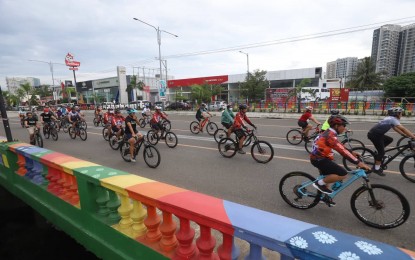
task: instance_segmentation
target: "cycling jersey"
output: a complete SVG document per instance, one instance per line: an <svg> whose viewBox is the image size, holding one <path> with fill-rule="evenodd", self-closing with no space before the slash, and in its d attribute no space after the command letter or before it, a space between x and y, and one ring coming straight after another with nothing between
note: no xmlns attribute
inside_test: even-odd
<svg viewBox="0 0 415 260"><path fill-rule="evenodd" d="M122 126L122 125L125 120L123 116L115 116L113 117L111 122L112 126Z"/></svg>
<svg viewBox="0 0 415 260"><path fill-rule="evenodd" d="M354 164L358 164L359 160L345 148L343 144L338 141L336 130L330 128L318 136L314 141L312 151L310 155L310 160L318 160L325 159L334 160L333 151L332 149L336 150L340 154Z"/></svg>
<svg viewBox="0 0 415 260"><path fill-rule="evenodd" d="M308 111L304 113L299 119L299 121L306 122L307 122L310 117L312 116L311 112Z"/></svg>
<svg viewBox="0 0 415 260"><path fill-rule="evenodd" d="M330 128L330 126L328 122L328 118L323 124L321 128L322 131L324 131Z"/></svg>
<svg viewBox="0 0 415 260"><path fill-rule="evenodd" d="M35 126L37 125L37 121L39 121L34 117L33 116L30 118L28 117L24 120L26 121L28 126Z"/></svg>
<svg viewBox="0 0 415 260"><path fill-rule="evenodd" d="M400 125L400 122L398 118L391 116L387 116L382 120L370 129L369 132L370 133L378 135L383 135L387 132L393 127Z"/></svg>
<svg viewBox="0 0 415 260"><path fill-rule="evenodd" d="M197 111L196 115L196 119L197 119L199 120L204 118L203 115L203 113L207 112L207 109L205 108L199 108Z"/></svg>
<svg viewBox="0 0 415 260"><path fill-rule="evenodd" d="M80 115L75 111L75 112L70 111L68 114L68 118L69 117L71 121L76 121L80 119Z"/></svg>
<svg viewBox="0 0 415 260"><path fill-rule="evenodd" d="M144 108L142 111L142 115L145 116L145 115L149 115L151 110L148 108Z"/></svg>
<svg viewBox="0 0 415 260"><path fill-rule="evenodd" d="M167 120L167 117L162 113L157 112L155 113L154 113L151 120L149 121L153 124L156 124L160 122L162 118Z"/></svg>
<svg viewBox="0 0 415 260"><path fill-rule="evenodd" d="M235 116L231 110L225 109L222 114L221 119L221 123L228 124L232 124L234 120Z"/></svg>
<svg viewBox="0 0 415 260"><path fill-rule="evenodd" d="M241 129L241 127L245 126L243 121L245 121L249 124L252 125L252 123L248 118L245 113L238 112L235 117L234 120L233 124L233 128L236 130L237 129Z"/></svg>
<svg viewBox="0 0 415 260"><path fill-rule="evenodd" d="M130 123L132 128L134 132L135 133L139 132L137 130L137 125L135 119L130 116L127 116L125 120L125 133L128 134L132 134L129 127L128 128L128 123Z"/></svg>
<svg viewBox="0 0 415 260"><path fill-rule="evenodd" d="M113 113L108 113L108 112L104 114L104 122L105 124L110 123L111 123L112 119L113 119L114 115Z"/></svg>
<svg viewBox="0 0 415 260"><path fill-rule="evenodd" d="M44 112L40 114L40 116L43 120L45 122L51 122L51 121L53 114L49 112L46 113Z"/></svg>

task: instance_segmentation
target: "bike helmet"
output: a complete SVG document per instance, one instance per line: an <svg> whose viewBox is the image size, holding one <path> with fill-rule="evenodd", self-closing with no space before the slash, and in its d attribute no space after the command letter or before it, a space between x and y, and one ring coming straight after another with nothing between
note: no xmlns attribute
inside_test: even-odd
<svg viewBox="0 0 415 260"><path fill-rule="evenodd" d="M130 109L128 110L127 111L127 112L129 115L137 112L138 111L134 109Z"/></svg>
<svg viewBox="0 0 415 260"><path fill-rule="evenodd" d="M113 108L108 108L108 113L113 113Z"/></svg>
<svg viewBox="0 0 415 260"><path fill-rule="evenodd" d="M349 122L344 116L340 115L335 115L331 116L328 120L328 124L329 122L330 127L334 127L334 126L339 124L341 125L345 125L349 124Z"/></svg>
<svg viewBox="0 0 415 260"><path fill-rule="evenodd" d="M245 104L240 104L239 107L240 110L245 109L247 109L247 105Z"/></svg>
<svg viewBox="0 0 415 260"><path fill-rule="evenodd" d="M305 109L308 111L312 111L313 109L313 107L311 106L307 106Z"/></svg>
<svg viewBox="0 0 415 260"><path fill-rule="evenodd" d="M388 114L389 116L393 116L395 117L399 115L400 112L401 114L404 110L400 107L391 107L393 108L388 109Z"/></svg>
<svg viewBox="0 0 415 260"><path fill-rule="evenodd" d="M161 110L161 107L159 106L155 106L155 110Z"/></svg>
<svg viewBox="0 0 415 260"><path fill-rule="evenodd" d="M330 111L331 115L338 115L339 114L339 110L335 109L334 109Z"/></svg>
<svg viewBox="0 0 415 260"><path fill-rule="evenodd" d="M49 112L49 108L47 108L45 107L43 111L44 113L48 113Z"/></svg>
<svg viewBox="0 0 415 260"><path fill-rule="evenodd" d="M207 105L204 103L202 103L201 106L204 107Z"/></svg>
<svg viewBox="0 0 415 260"><path fill-rule="evenodd" d="M121 112L119 109L115 109L115 114L117 114Z"/></svg>
<svg viewBox="0 0 415 260"><path fill-rule="evenodd" d="M228 104L229 105L226 105L227 110L228 109L232 108L232 105Z"/></svg>

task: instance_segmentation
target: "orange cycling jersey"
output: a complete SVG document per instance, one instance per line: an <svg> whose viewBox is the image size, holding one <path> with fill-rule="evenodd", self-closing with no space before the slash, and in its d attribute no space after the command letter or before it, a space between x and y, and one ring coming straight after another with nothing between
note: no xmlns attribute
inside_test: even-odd
<svg viewBox="0 0 415 260"><path fill-rule="evenodd" d="M337 133L331 128L321 134L314 140L313 147L310 157L311 160L316 160L325 159L334 160L333 153L332 149L336 150L340 154L354 164L358 164L359 160L351 153L346 149L342 143L340 143L337 137Z"/></svg>
<svg viewBox="0 0 415 260"><path fill-rule="evenodd" d="M245 120L248 124L252 125L251 121L248 118L245 113L238 112L235 117L233 125L234 130L235 129L239 129L243 126L244 126L243 120Z"/></svg>
<svg viewBox="0 0 415 260"><path fill-rule="evenodd" d="M161 118L167 119L167 118L163 113L155 112L152 117L151 122L152 123L154 124L160 122Z"/></svg>

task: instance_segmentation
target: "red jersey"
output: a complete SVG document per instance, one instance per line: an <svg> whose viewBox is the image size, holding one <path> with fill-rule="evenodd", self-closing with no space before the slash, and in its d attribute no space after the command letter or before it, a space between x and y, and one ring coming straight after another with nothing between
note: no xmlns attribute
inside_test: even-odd
<svg viewBox="0 0 415 260"><path fill-rule="evenodd" d="M112 120L111 122L112 126L122 126L124 121L125 121L124 117L122 116L113 116Z"/></svg>
<svg viewBox="0 0 415 260"><path fill-rule="evenodd" d="M308 111L304 113L299 119L299 121L302 121L307 122L307 121L312 115L310 111Z"/></svg>
<svg viewBox="0 0 415 260"><path fill-rule="evenodd" d="M357 164L359 163L359 160L351 153L346 149L342 143L340 143L337 137L337 133L331 128L330 128L324 132L317 137L314 141L312 151L310 155L310 159L313 160L325 159L334 160L334 158L332 149L336 150L340 154L351 162Z"/></svg>
<svg viewBox="0 0 415 260"><path fill-rule="evenodd" d="M112 122L112 120L114 116L114 115L112 112L111 114L107 112L104 114L104 123L106 124Z"/></svg>
<svg viewBox="0 0 415 260"><path fill-rule="evenodd" d="M159 112L155 112L152 116L152 118L150 122L154 124L160 122L160 121L162 118L167 119L167 116L166 118L165 114Z"/></svg>
<svg viewBox="0 0 415 260"><path fill-rule="evenodd" d="M233 126L234 129L240 129L243 125L244 127L244 122L242 121L245 121L251 125L252 124L251 122L246 115L246 113L244 113L238 112L235 117L234 119Z"/></svg>

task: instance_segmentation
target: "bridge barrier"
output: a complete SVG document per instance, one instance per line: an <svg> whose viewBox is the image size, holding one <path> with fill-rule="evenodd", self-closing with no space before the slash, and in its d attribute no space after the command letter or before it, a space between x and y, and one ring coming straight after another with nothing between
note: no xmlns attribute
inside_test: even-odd
<svg viewBox="0 0 415 260"><path fill-rule="evenodd" d="M46 149L19 142L0 143L0 184L25 202L100 258L108 259L236 259L241 256L235 238L247 241L250 246L246 259L263 259L262 249L266 248L280 253L282 259L415 259L415 253L390 245L274 214L142 177L100 165ZM222 233L223 243L216 247L216 239L212 234L212 229ZM197 238L191 222L199 226L200 234ZM174 221L173 216L177 217L179 221Z"/></svg>

